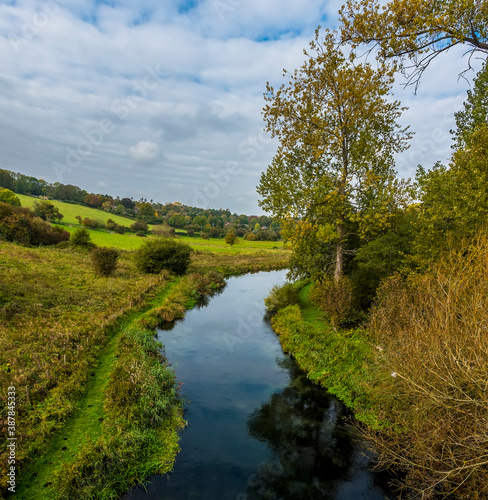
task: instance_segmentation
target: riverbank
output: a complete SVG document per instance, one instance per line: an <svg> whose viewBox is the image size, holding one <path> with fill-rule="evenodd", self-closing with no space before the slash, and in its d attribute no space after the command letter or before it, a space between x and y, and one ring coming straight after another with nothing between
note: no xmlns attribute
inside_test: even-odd
<svg viewBox="0 0 488 500"><path fill-rule="evenodd" d="M354 412L356 419L375 429L380 429L386 424L378 418L378 407L380 396L378 389L378 380L383 380L387 383L390 376L383 367L379 359L379 352L370 340L367 332L360 328L347 330L335 329L319 309L311 303L309 296L312 284L302 284L299 293L299 303L280 309L271 321L272 327L278 335L284 351L293 355L301 369L307 373L308 378L335 396Z"/></svg>
<svg viewBox="0 0 488 500"><path fill-rule="evenodd" d="M89 253L69 249L45 248L26 248L6 243L0 248L0 312L3 318L0 325L1 379L3 387L15 387L18 440L15 466L17 493L22 486L33 481L38 487L22 494L26 499L46 498L45 486L57 495L62 490L54 472L58 463L60 471L75 458L81 466L85 457L92 457L87 445L103 454L107 449L96 445L104 434L110 436L109 420L104 395L110 390L110 380L122 352L117 340L130 325L136 325L139 333L131 333L147 359L150 374L154 358L161 365L150 339L157 322L183 314L185 309L194 305L199 296L198 288L207 285L195 282L194 277L180 285L167 275L142 275L136 270L130 253L122 253L115 276L109 278L99 277L93 272ZM161 426L159 439L172 443L182 419L167 418L171 432L165 436ZM228 274L242 272L242 263L238 262L233 270L231 262L219 263L218 256L209 256L215 269L223 265ZM163 463L172 463L172 458L157 457L146 460L153 472L161 469ZM1 456L1 482L5 492L7 457L4 451ZM81 477L88 486L90 482L77 467L70 465L71 479ZM132 473L123 480L134 482L145 476L148 470ZM192 264L192 271L202 271L209 262L199 262L197 257ZM7 413L7 394L4 390L0 402L2 415ZM139 362L135 355L126 361L127 367ZM110 474L102 473L103 483L109 483ZM32 457L43 455L43 462L32 462ZM130 387L119 386L120 391L130 391ZM169 397L171 404L176 408L177 402ZM134 374L126 372L125 376L128 380ZM273 264L262 260L262 266ZM115 441L104 441L116 447ZM172 286L171 293L164 297Z"/></svg>

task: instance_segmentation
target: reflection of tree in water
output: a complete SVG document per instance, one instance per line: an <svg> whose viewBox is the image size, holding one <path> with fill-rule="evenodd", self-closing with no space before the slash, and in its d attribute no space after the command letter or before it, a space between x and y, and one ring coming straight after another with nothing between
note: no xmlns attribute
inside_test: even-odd
<svg viewBox="0 0 488 500"><path fill-rule="evenodd" d="M332 493L337 482L346 478L354 457L354 447L341 422L345 413L342 405L323 390L313 385L298 368L294 360L287 359L279 364L290 372L291 382L289 386L279 393L274 393L269 402L263 405L250 416L248 423L250 435L268 444L273 452L273 458L261 467L248 481L248 498L296 500L326 499L333 498Z"/></svg>

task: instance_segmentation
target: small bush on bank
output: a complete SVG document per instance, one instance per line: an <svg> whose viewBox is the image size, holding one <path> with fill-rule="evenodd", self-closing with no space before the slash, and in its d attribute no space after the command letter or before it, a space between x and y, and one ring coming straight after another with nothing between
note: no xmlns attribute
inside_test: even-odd
<svg viewBox="0 0 488 500"><path fill-rule="evenodd" d="M270 294L265 299L265 306L267 311L272 314L276 313L279 310L291 305L297 304L299 301L297 286L292 283L286 283L283 285L274 285L271 289Z"/></svg>
<svg viewBox="0 0 488 500"><path fill-rule="evenodd" d="M146 241L135 253L135 258L136 264L140 271L146 273L156 274L166 269L178 275L184 274L187 270L190 263L192 250L188 244L183 243L170 239L163 238Z"/></svg>
<svg viewBox="0 0 488 500"><path fill-rule="evenodd" d="M99 248L94 249L92 253L92 260L94 268L99 275L108 277L113 274L117 266L117 262L119 257L119 252L114 248L97 247Z"/></svg>
<svg viewBox="0 0 488 500"><path fill-rule="evenodd" d="M342 322L346 321L354 310L354 299L353 286L351 280L345 276L341 276L338 281L328 277L321 281L316 282L311 291L310 298L313 304L323 311L326 315L330 317L331 322L334 327L339 326Z"/></svg>

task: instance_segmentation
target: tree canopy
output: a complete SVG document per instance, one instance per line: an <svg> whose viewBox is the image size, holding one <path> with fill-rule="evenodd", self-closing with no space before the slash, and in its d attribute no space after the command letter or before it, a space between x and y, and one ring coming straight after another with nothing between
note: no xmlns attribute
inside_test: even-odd
<svg viewBox="0 0 488 500"><path fill-rule="evenodd" d="M470 53L479 52L488 54L488 2L484 0L391 0L383 6L379 0L347 0L340 12L342 41L351 43L354 48L360 44L374 44L379 50L380 57L395 58L409 78L408 82L418 85L421 75L435 57L457 45L466 45Z"/></svg>
<svg viewBox="0 0 488 500"><path fill-rule="evenodd" d="M343 273L348 234L353 226L356 235L364 237L388 225L388 220L396 208L403 187L395 180L393 155L406 148L410 134L396 123L402 111L399 102L392 99L390 93L394 71L383 62L375 69L369 64L358 64L354 52L346 57L340 50L334 33L326 30L321 40L319 28L314 41L310 43L311 52L303 66L292 74L285 72L290 82L275 90L268 82L264 112L267 131L280 140L280 146L274 161L262 175L258 191L261 196L260 206L279 218L284 228L284 235L295 243L295 251L299 252L300 244L306 252L318 244L334 247L325 267L332 268L336 280ZM319 253L321 258L327 253L323 247Z"/></svg>

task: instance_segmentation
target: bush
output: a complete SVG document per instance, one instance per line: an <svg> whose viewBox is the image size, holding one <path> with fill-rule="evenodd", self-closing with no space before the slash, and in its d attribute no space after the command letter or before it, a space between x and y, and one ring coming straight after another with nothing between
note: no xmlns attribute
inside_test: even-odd
<svg viewBox="0 0 488 500"><path fill-rule="evenodd" d="M166 224L162 225L160 225L153 227L151 233L158 236L167 237L171 237L171 238L175 237L175 229L172 227Z"/></svg>
<svg viewBox="0 0 488 500"><path fill-rule="evenodd" d="M114 248L97 247L93 250L92 255L92 259L93 265L98 274L102 275L107 277L113 274L117 266L117 262L119 257L119 252Z"/></svg>
<svg viewBox="0 0 488 500"><path fill-rule="evenodd" d="M354 309L354 296L352 282L347 276L341 276L338 281L327 277L321 281L317 281L314 285L311 291L310 296L311 301L325 313L330 318L331 322L334 327L338 326L347 319Z"/></svg>
<svg viewBox="0 0 488 500"><path fill-rule="evenodd" d="M48 223L36 216L30 209L22 207L17 207L4 203L0 202L0 239L23 245L53 245L69 239L69 233L58 227L53 227Z"/></svg>
<svg viewBox="0 0 488 500"><path fill-rule="evenodd" d="M83 225L92 229L97 229L104 226L104 224L102 221L88 218L84 218L82 222Z"/></svg>
<svg viewBox="0 0 488 500"><path fill-rule="evenodd" d="M75 231L71 236L70 240L73 245L81 247L88 247L93 246L89 232L84 228L80 228Z"/></svg>
<svg viewBox="0 0 488 500"><path fill-rule="evenodd" d="M201 238L207 240L209 239L209 235L206 233L201 233Z"/></svg>
<svg viewBox="0 0 488 500"><path fill-rule="evenodd" d="M21 206L20 199L16 196L15 196L14 192L8 189L0 187L0 200L1 202L9 204L13 206Z"/></svg>
<svg viewBox="0 0 488 500"><path fill-rule="evenodd" d="M237 242L237 237L235 233L231 232L230 232L226 234L225 238L225 242L230 245L232 246L233 245Z"/></svg>
<svg viewBox="0 0 488 500"><path fill-rule="evenodd" d="M379 287L377 302L373 309L371 324L376 340L384 349L383 363L391 374L388 390L382 390L384 418L394 423L396 428L391 432L366 436L380 452L380 465L387 467L403 468L407 471L406 484L421 498L460 498L481 499L488 483L486 460L488 453L487 425L488 405L487 393L488 361L488 235L481 235L477 240L467 243L458 251L451 251L422 274L411 274L406 280L396 275L388 279ZM404 429L400 434L396 429Z"/></svg>
<svg viewBox="0 0 488 500"><path fill-rule="evenodd" d="M135 233L141 232L141 231L145 233L148 231L148 226L146 222L142 221L137 221L130 226L130 229Z"/></svg>
<svg viewBox="0 0 488 500"><path fill-rule="evenodd" d="M265 306L267 311L272 314L276 313L279 310L291 305L297 304L299 300L298 292L296 284L290 283L285 283L283 286L275 285L271 288L270 293L265 299Z"/></svg>
<svg viewBox="0 0 488 500"><path fill-rule="evenodd" d="M188 244L182 243L171 239L162 238L148 241L146 241L135 253L135 259L137 266L142 272L154 274L166 269L180 275L185 273L190 263L192 250Z"/></svg>
<svg viewBox="0 0 488 500"><path fill-rule="evenodd" d="M251 232L246 235L245 238L248 241L255 241L257 240L257 236L253 233Z"/></svg>

